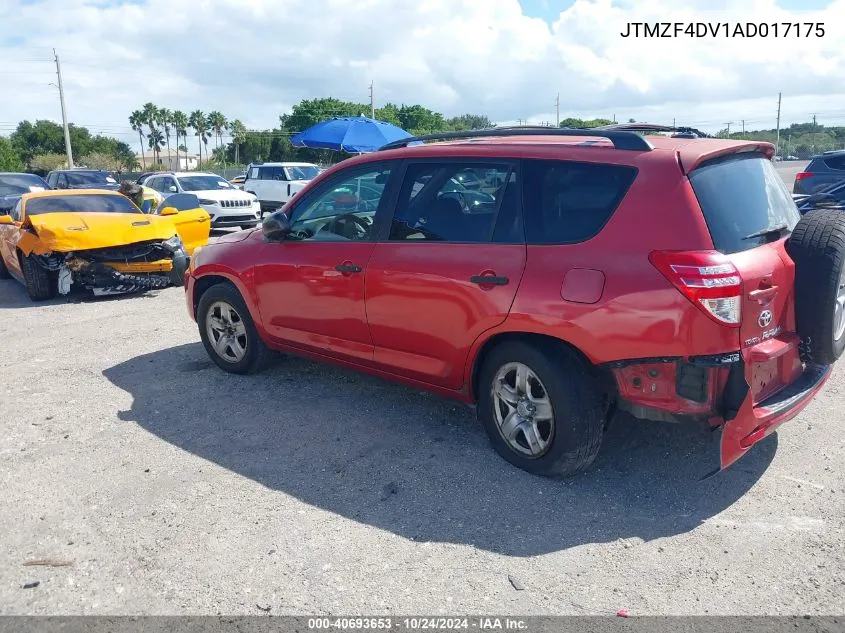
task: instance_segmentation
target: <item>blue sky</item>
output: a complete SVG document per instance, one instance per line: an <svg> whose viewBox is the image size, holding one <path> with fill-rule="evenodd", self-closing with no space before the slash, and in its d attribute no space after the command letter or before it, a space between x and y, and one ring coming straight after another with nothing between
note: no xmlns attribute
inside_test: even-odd
<svg viewBox="0 0 845 633"><path fill-rule="evenodd" d="M555 21L561 12L573 5L575 0L519 0L525 14L530 17L538 17L550 22ZM832 0L779 0L778 4L784 9L793 10L820 10L831 4ZM708 4L714 9L721 9L727 3L723 0L712 0ZM671 21L671 15L667 15L664 20Z"/></svg>
<svg viewBox="0 0 845 633"><path fill-rule="evenodd" d="M0 134L8 134L22 119L60 119L51 49L60 55L69 118L93 131L138 141L127 121L129 114L148 100L172 110L218 110L254 129L269 129L300 100L328 96L367 104L371 80L375 85L376 103L419 103L451 117L463 113L483 113L497 123L551 121L557 116L555 96L560 95L560 118L612 118L681 123L716 132L727 120L752 127L774 127L778 92L783 92L782 122L805 121L815 112L821 124L845 123L845 0L462 0L401 0L334 0L327 14L325 0L285 0L285 11L279 11L279 0L31 0L0 0ZM722 38L718 41L694 38L624 40L619 33L625 22L722 21L725 16L711 10L735 6L730 21L771 22L794 17L778 10L827 10L812 19L826 23L824 38L758 39ZM551 26L568 10L565 27ZM615 8L613 20L607 18L610 4Z"/></svg>

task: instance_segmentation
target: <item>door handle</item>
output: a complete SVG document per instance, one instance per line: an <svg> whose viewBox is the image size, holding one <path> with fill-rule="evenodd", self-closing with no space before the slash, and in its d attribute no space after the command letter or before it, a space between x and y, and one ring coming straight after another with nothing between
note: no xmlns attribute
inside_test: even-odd
<svg viewBox="0 0 845 633"><path fill-rule="evenodd" d="M753 291L749 292L749 298L756 301L761 302L768 297L773 294L777 292L778 286L774 285L774 286L763 287Z"/></svg>
<svg viewBox="0 0 845 633"><path fill-rule="evenodd" d="M470 276L470 281L471 283L484 286L489 285L499 285L501 286L509 284L509 279L506 277L487 275Z"/></svg>
<svg viewBox="0 0 845 633"><path fill-rule="evenodd" d="M341 273L358 273L362 272L362 268L360 266L352 264L340 264L335 266L335 270Z"/></svg>
<svg viewBox="0 0 845 633"><path fill-rule="evenodd" d="M198 222L204 222L208 221L209 218L207 217L202 217L198 219Z"/></svg>

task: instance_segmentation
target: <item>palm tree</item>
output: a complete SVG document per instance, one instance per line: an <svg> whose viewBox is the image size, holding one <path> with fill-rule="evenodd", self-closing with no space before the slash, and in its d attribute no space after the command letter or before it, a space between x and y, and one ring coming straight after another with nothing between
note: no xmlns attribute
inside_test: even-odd
<svg viewBox="0 0 845 633"><path fill-rule="evenodd" d="M158 111L157 123L163 127L168 154L168 169L172 168L171 160L170 139L172 116L172 112L166 108L160 108Z"/></svg>
<svg viewBox="0 0 845 633"><path fill-rule="evenodd" d="M200 163L202 162L202 152L203 144L207 144L207 120L203 112L199 110L194 110L189 117L189 126L194 130L198 140Z"/></svg>
<svg viewBox="0 0 845 633"><path fill-rule="evenodd" d="M142 107L142 115L144 122L149 128L149 135L155 134L156 130L156 123L158 116L158 108L153 103L149 102ZM154 149L152 143L150 146L154 153L154 159L156 162L160 162L158 155L158 144L156 143Z"/></svg>
<svg viewBox="0 0 845 633"><path fill-rule="evenodd" d="M150 149L152 149L155 155L159 155L159 151L164 142L164 136L162 132L158 129L154 129L148 136L148 142ZM160 165L160 158L158 162Z"/></svg>
<svg viewBox="0 0 845 633"><path fill-rule="evenodd" d="M139 136L139 142L141 150L141 157L143 165L143 169L146 170L146 164L145 160L143 139L144 135L143 127L145 122L143 118L143 113L139 110L134 110L128 119L133 130L138 132Z"/></svg>
<svg viewBox="0 0 845 633"><path fill-rule="evenodd" d="M243 123L238 119L234 119L229 125L232 136L232 140L235 147L235 160L236 164L240 164L239 159L239 147L246 139L246 135L247 131Z"/></svg>
<svg viewBox="0 0 845 633"><path fill-rule="evenodd" d="M187 144L187 138L188 119L184 112L177 110L172 113L172 122L175 129L177 142L176 157L177 166L180 167L179 158L180 137L185 137L185 141Z"/></svg>
<svg viewBox="0 0 845 633"><path fill-rule="evenodd" d="M228 128L228 123L225 116L220 111L213 111L208 116L208 126L214 133L216 142L215 145L218 149L222 141L223 132Z"/></svg>

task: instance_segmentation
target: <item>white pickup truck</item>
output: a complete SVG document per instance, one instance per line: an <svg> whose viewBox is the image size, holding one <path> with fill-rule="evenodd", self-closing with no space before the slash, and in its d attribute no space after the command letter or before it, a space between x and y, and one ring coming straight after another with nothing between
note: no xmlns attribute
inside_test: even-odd
<svg viewBox="0 0 845 633"><path fill-rule="evenodd" d="M243 190L256 196L260 202L262 214L266 212L275 210L290 200L293 195L304 188L306 184L320 173L319 166L310 163L288 162L268 162L259 164L252 164L248 167L245 181L243 185Z"/></svg>

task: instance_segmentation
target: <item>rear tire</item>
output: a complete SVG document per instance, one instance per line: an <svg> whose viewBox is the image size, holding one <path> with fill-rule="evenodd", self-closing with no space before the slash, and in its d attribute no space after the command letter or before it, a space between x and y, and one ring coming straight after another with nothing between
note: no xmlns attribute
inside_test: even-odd
<svg viewBox="0 0 845 633"><path fill-rule="evenodd" d="M478 392L478 413L494 449L510 463L533 474L550 477L565 477L580 473L592 464L601 446L605 422L605 407L595 380L583 361L564 348L543 350L525 343L513 341L500 344L486 358L480 373ZM508 403L498 394L504 393Z"/></svg>
<svg viewBox="0 0 845 633"><path fill-rule="evenodd" d="M264 368L270 356L270 351L261 339L246 305L237 289L230 283L225 282L216 284L204 292L200 298L197 309L197 321L202 342L210 358L224 371L237 374L253 374Z"/></svg>
<svg viewBox="0 0 845 633"><path fill-rule="evenodd" d="M24 256L20 254L21 267L27 291L32 301L41 301L55 298L58 293L58 281L56 272L46 270L37 264L34 260L32 256Z"/></svg>
<svg viewBox="0 0 845 633"><path fill-rule="evenodd" d="M807 359L814 364L827 365L839 359L845 349L845 214L839 210L814 210L804 215L796 226L787 242L787 251L795 263L795 303L797 331L804 341Z"/></svg>

